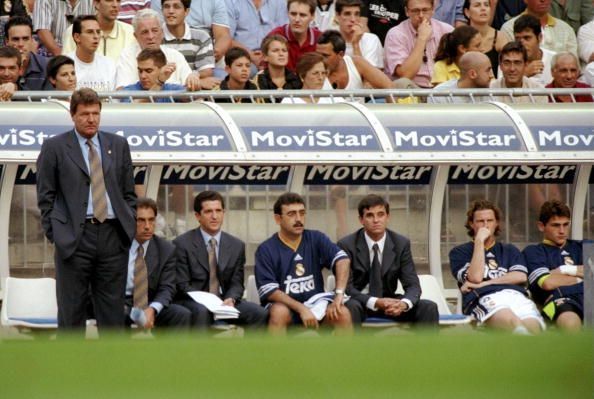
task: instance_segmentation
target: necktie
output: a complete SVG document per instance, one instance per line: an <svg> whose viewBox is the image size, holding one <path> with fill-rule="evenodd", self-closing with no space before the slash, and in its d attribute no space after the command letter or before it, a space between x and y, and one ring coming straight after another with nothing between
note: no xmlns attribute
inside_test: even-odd
<svg viewBox="0 0 594 399"><path fill-rule="evenodd" d="M383 297L381 275L381 265L379 261L379 247L377 243L375 243L372 248L373 250L373 257L371 265L370 277L369 290L369 295L376 297Z"/></svg>
<svg viewBox="0 0 594 399"><path fill-rule="evenodd" d="M217 266L216 247L217 243L214 237L209 240L208 252L209 272L209 292L218 295L219 293L219 284L217 276Z"/></svg>
<svg viewBox="0 0 594 399"><path fill-rule="evenodd" d="M134 272L133 306L140 309L145 309L148 305L148 286L147 269L144 257L144 246L139 245L135 261Z"/></svg>
<svg viewBox="0 0 594 399"><path fill-rule="evenodd" d="M101 162L92 141L89 138L86 142L89 148L89 158L91 182L91 188L93 208L93 215L101 223L105 221L107 217L107 203L105 183Z"/></svg>

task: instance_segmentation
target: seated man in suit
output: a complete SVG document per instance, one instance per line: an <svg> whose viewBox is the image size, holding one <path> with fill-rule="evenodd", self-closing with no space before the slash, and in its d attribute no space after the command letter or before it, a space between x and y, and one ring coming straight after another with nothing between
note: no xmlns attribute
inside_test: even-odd
<svg viewBox="0 0 594 399"><path fill-rule="evenodd" d="M318 328L319 321L335 326L340 332L351 333L352 323L349 311L344 305L344 291L348 280L349 260L346 254L324 234L319 231L305 229L305 202L298 193L285 193L278 198L274 205L274 220L280 227L280 231L273 235L259 246L256 252L255 278L262 303L270 305L270 314L269 329L271 333L284 334L288 325L301 324L307 328ZM329 295L325 310L317 316L306 303L317 294L324 294L322 270L323 266L336 271L336 289L334 295Z"/></svg>
<svg viewBox="0 0 594 399"><path fill-rule="evenodd" d="M137 203L137 224L135 237L130 248L126 289L125 311L128 325L134 322L140 327L151 330L154 326L190 327L190 311L179 305L171 304L175 291L175 248L171 243L160 237L154 235L157 212L157 205L154 200L147 198L138 198ZM131 315L132 308L136 308L144 312L136 314L137 310Z"/></svg>
<svg viewBox="0 0 594 399"><path fill-rule="evenodd" d="M256 304L242 300L244 287L245 244L237 238L221 230L225 213L224 200L220 193L213 191L203 191L195 197L194 206L195 216L200 226L177 237L174 241L177 257L177 276L178 298L176 302L190 310L192 314L191 323L193 327L204 329L213 323L213 316L206 307L194 301L186 293L192 291L204 291L219 295L225 305L234 306L240 313L238 318L229 320L236 324L254 326L266 326L268 315L264 308Z"/></svg>
<svg viewBox="0 0 594 399"><path fill-rule="evenodd" d="M358 205L359 222L364 227L340 240L338 245L345 250L351 259L351 275L346 293L352 297L345 305L350 309L354 323L359 324L368 317L385 317L398 321L407 321L429 325L436 325L439 317L436 304L428 300L420 299L421 291L419 280L416 273L408 239L386 228L389 221L389 205L381 196L370 194L363 198ZM404 294L395 294L399 279L404 289ZM368 293L361 292L369 285Z"/></svg>

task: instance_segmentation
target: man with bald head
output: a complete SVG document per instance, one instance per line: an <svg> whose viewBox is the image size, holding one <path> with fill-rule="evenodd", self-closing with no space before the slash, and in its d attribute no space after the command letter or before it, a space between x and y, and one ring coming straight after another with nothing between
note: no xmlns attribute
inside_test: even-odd
<svg viewBox="0 0 594 399"><path fill-rule="evenodd" d="M460 59L458 63L460 70L460 78L447 81L436 86L433 91L446 91L458 89L488 88L492 79L494 78L491 63L488 57L482 52L471 51L464 54ZM438 103L470 103L474 101L468 96L460 97L430 97L427 102ZM477 96L475 96L475 101L477 100Z"/></svg>
<svg viewBox="0 0 594 399"><path fill-rule="evenodd" d="M578 80L580 73L580 65L577 56L570 52L561 52L554 55L551 62L551 66L553 81L544 87L549 88L563 88L567 89L574 88L591 88L588 84L576 81ZM593 102L593 99L591 95L577 95L573 96L567 95L554 95L554 102ZM549 98L549 102L553 102L553 100Z"/></svg>

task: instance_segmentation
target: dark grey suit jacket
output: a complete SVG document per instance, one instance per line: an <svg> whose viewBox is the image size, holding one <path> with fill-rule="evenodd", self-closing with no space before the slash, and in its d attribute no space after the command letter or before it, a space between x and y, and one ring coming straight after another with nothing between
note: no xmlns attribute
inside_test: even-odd
<svg viewBox="0 0 594 399"><path fill-rule="evenodd" d="M383 297L395 298L398 280L402 283L405 294L401 297L410 300L414 307L419 300L421 293L420 283L415 268L410 248L410 241L405 237L390 230L386 230L386 239L383 252L381 273L382 277ZM365 305L371 296L360 291L369 284L371 263L369 250L364 235L364 229L359 229L358 231L343 238L337 244L346 251L351 260L351 271L346 293Z"/></svg>
<svg viewBox="0 0 594 399"><path fill-rule="evenodd" d="M149 244L147 252L145 255L145 261L147 266L148 284L148 302L160 302L165 308L169 305L175 295L176 289L176 261L175 246L167 240L154 235Z"/></svg>
<svg viewBox="0 0 594 399"><path fill-rule="evenodd" d="M173 242L176 247L177 269L177 288L179 295L191 291L209 291L209 274L208 253L207 246L198 227L185 233L176 238ZM243 297L244 288L245 245L243 241L222 231L219 246L219 252L217 276L222 292L222 299L232 298L237 302Z"/></svg>
<svg viewBox="0 0 594 399"><path fill-rule="evenodd" d="M45 140L37 160L37 194L42 226L48 239L55 244L56 249L61 258L65 259L74 253L81 238L85 222L90 184L90 176L74 130L64 133ZM102 165L106 187L115 215L126 233L128 240L122 247L129 246L135 234L136 225L135 220L136 197L134 189L133 169L129 147L125 138L109 133L98 131L102 154Z"/></svg>

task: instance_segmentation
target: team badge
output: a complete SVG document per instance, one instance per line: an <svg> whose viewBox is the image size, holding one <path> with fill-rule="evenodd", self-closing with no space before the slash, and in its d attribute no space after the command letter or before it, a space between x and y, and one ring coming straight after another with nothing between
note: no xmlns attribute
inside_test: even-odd
<svg viewBox="0 0 594 399"><path fill-rule="evenodd" d="M569 256L566 256L562 259L564 259L564 264L567 265L574 265L574 263L573 259Z"/></svg>
<svg viewBox="0 0 594 399"><path fill-rule="evenodd" d="M295 269L295 274L300 277L304 275L305 271L304 265L301 263L297 263Z"/></svg>
<svg viewBox="0 0 594 399"><path fill-rule="evenodd" d="M494 259L489 259L487 263L488 268L492 270L498 269L498 265L496 260Z"/></svg>

